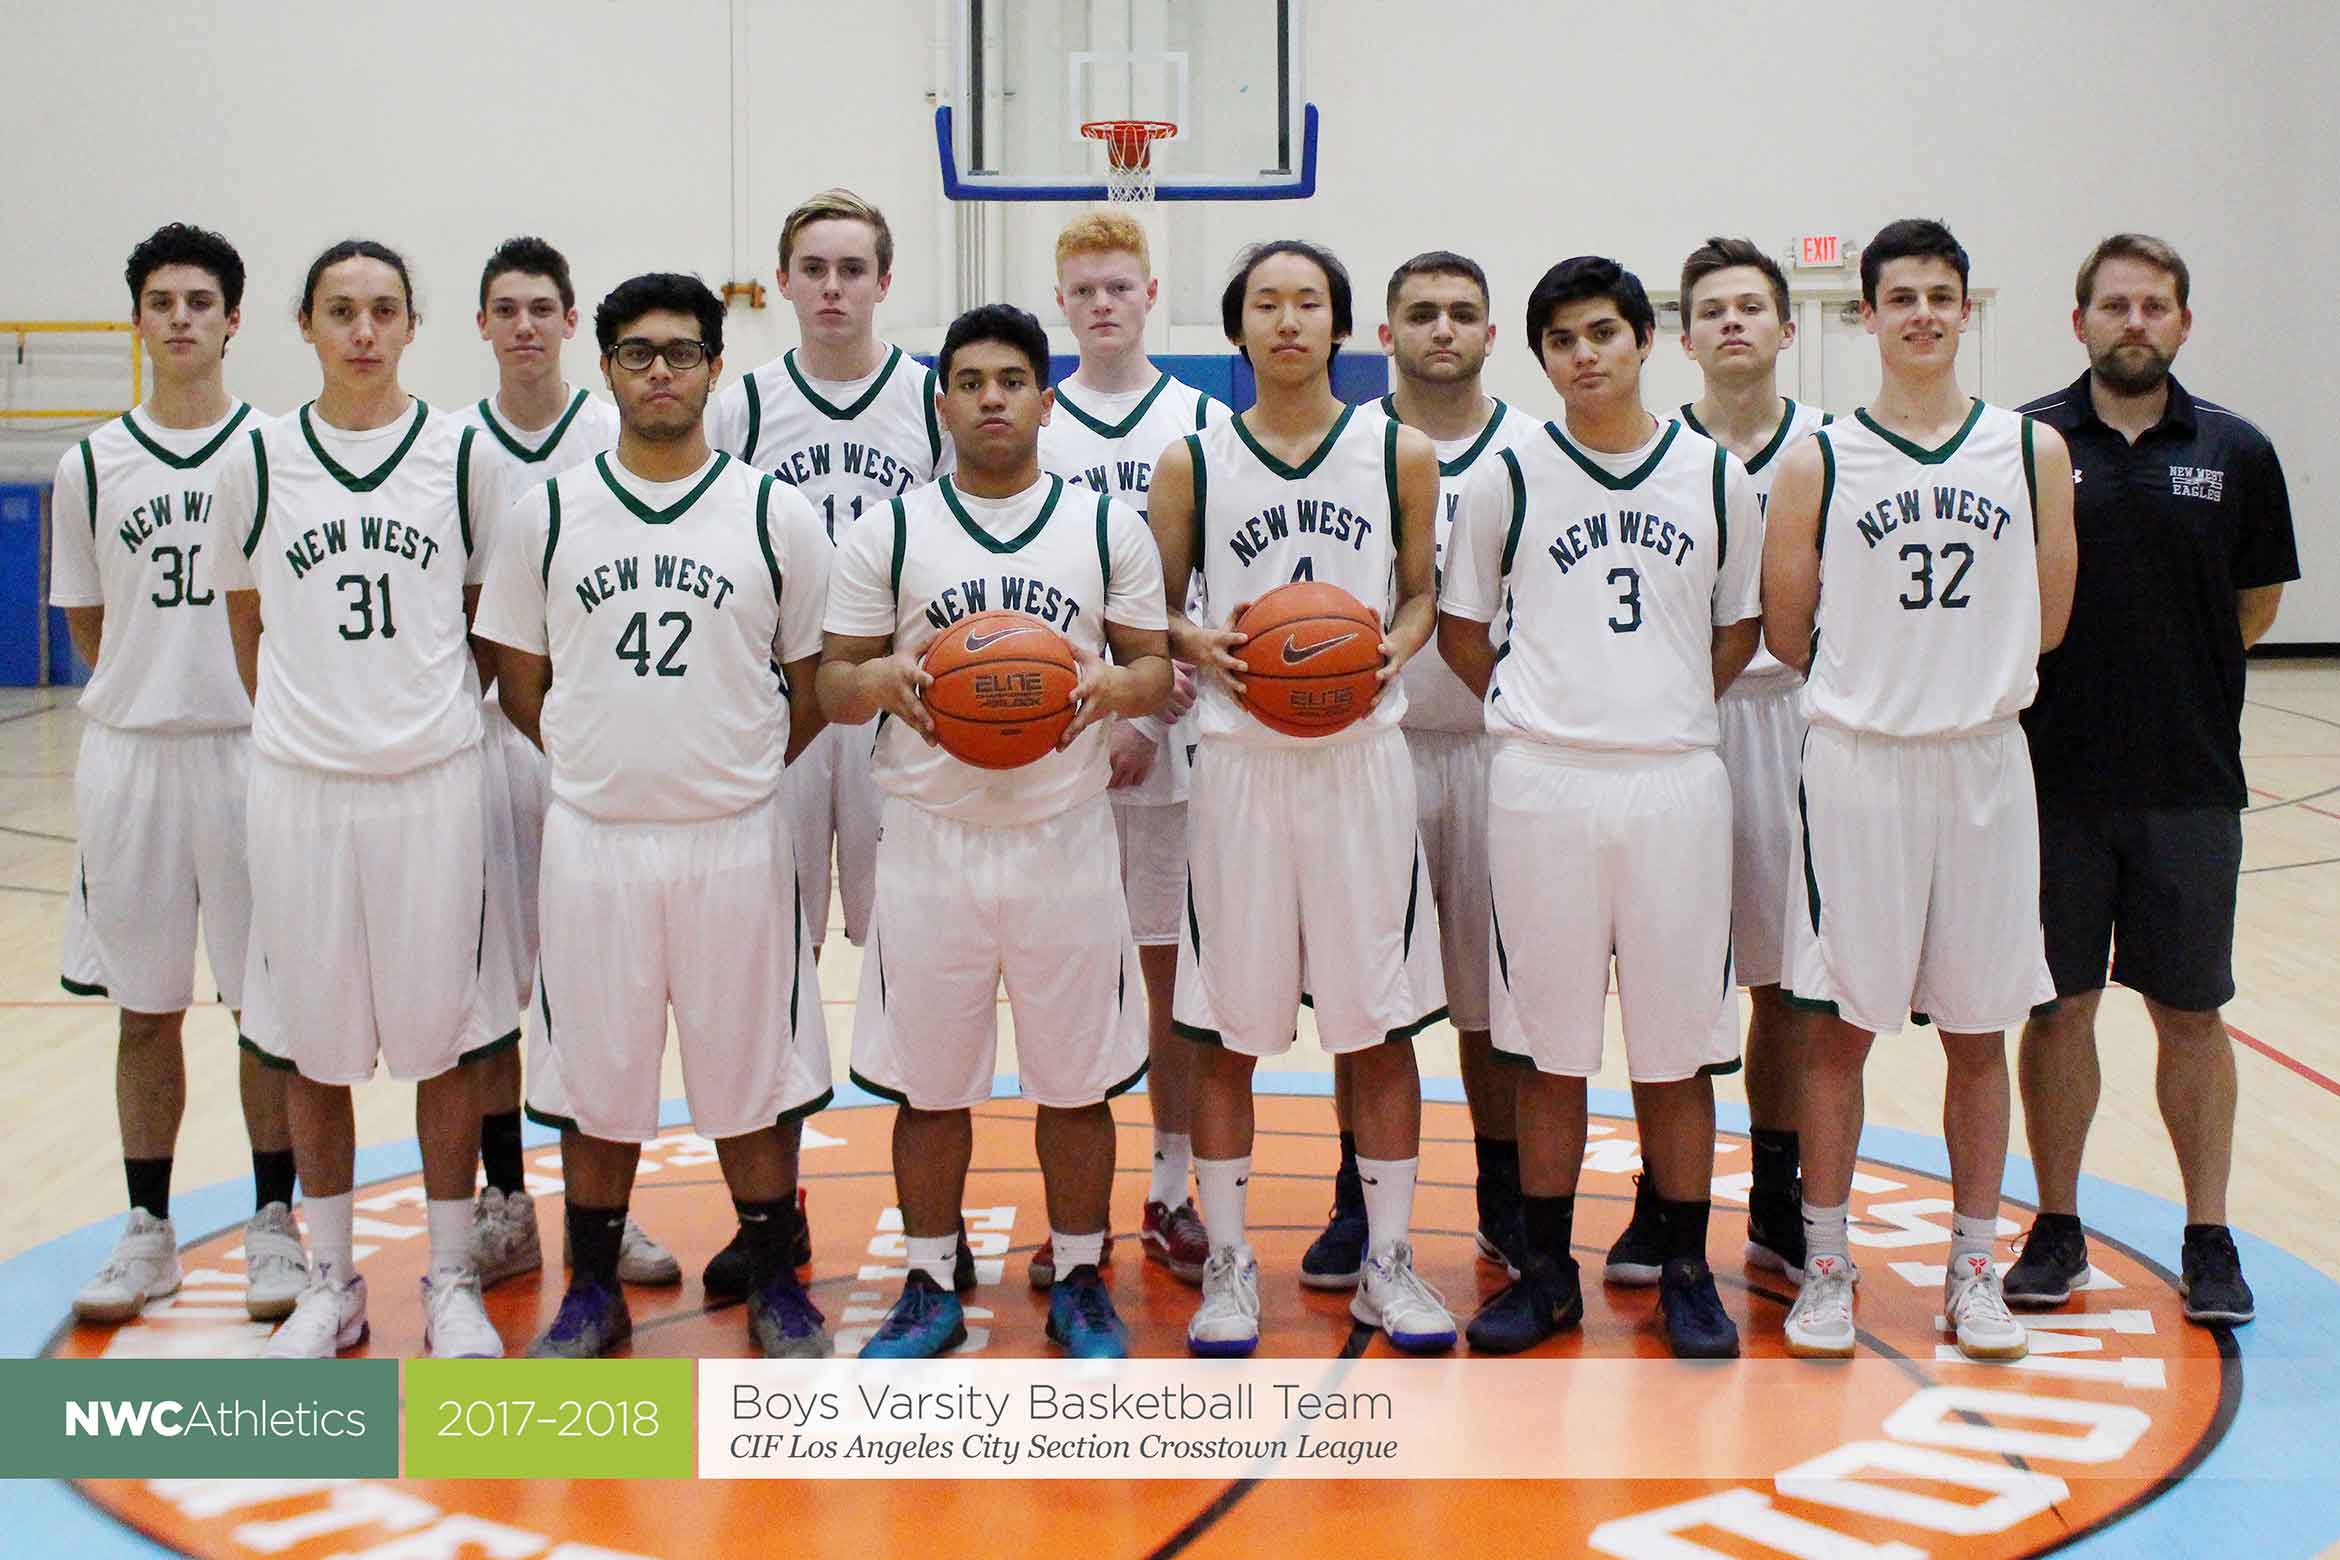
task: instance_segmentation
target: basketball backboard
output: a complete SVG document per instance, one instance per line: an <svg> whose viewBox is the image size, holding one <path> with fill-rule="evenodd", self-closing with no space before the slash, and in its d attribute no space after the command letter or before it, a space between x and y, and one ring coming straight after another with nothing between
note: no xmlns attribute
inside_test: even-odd
<svg viewBox="0 0 2340 1560"><path fill-rule="evenodd" d="M1154 148L1158 200L1254 200L1306 198L1316 186L1317 110L1304 96L1303 0L956 0L954 11L955 98L936 110L936 134L945 194L955 200L1106 200L1105 150L1079 130L1084 122L1118 119L1174 120L1179 133Z"/></svg>

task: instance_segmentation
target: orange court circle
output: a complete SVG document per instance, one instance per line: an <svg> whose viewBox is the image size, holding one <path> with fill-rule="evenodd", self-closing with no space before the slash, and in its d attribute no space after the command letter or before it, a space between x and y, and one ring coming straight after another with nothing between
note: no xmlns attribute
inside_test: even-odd
<svg viewBox="0 0 2340 1560"><path fill-rule="evenodd" d="M1669 1361L1652 1320L1655 1291L1603 1286L1600 1259L1629 1216L1638 1157L1631 1121L1597 1116L1579 1194L1575 1247L1586 1277L1586 1321L1536 1353L1562 1359L1649 1361L1607 1435L1649 1437L1651 1466L1681 1465L1675 1438L1693 1432L1721 1448L1736 1477L1522 1482L1158 1481L1104 1485L1033 1481L513 1482L411 1480L297 1485L84 1481L78 1488L101 1509L179 1554L216 1557L354 1555L443 1523L472 1533L477 1553L554 1554L568 1541L595 1557L867 1554L1148 1556L1349 1553L1366 1533L1381 1554L1771 1554L1753 1534L1802 1522L1805 1543L1849 1538L1885 1554L2036 1556L2121 1519L2170 1487L2216 1444L2236 1410L2241 1372L2212 1333L2186 1325L2168 1273L2093 1230L2094 1285L2063 1311L2036 1317L2033 1359L2022 1369L1960 1363L1936 1326L1949 1190L1938 1176L1864 1160L1852 1207L1865 1367L1784 1362L1779 1328L1792 1295L1779 1275L1742 1264L1746 1140L1721 1135L1710 1256L1752 1365L1688 1366ZM1322 1223L1336 1151L1329 1098L1262 1095L1250 1199L1263 1302L1261 1358L1387 1356L1387 1342L1350 1322L1346 1296L1301 1288L1298 1257ZM889 1166L891 1106L836 1108L810 1119L802 1163L815 1249L810 1284L845 1354L858 1347L899 1288L903 1252ZM1027 1104L1004 1098L978 1108L967 1208L982 1286L968 1297L971 1351L1012 1358L1045 1356L1046 1297L1027 1286L1024 1259L1047 1234ZM632 1209L683 1261L681 1289L630 1289L634 1357L731 1357L748 1352L742 1308L705 1309L696 1275L733 1227L710 1144L679 1128L647 1147ZM186 1289L129 1327L66 1326L45 1352L70 1357L256 1353L267 1328L242 1319L239 1226L188 1246ZM1425 1103L1416 1262L1462 1318L1504 1281L1474 1253L1473 1153L1463 1106ZM1121 1134L1111 1291L1142 1356L1179 1356L1196 1292L1139 1254L1133 1231L1146 1189L1147 1106L1128 1096L1113 1102ZM359 1189L359 1259L371 1290L371 1353L419 1353L423 1218L419 1177L407 1175ZM1972 1448L1995 1434L2077 1433L2074 1422L2020 1412L1953 1415L1967 1449L1895 1439L1921 1393L2012 1393L1998 1403L2072 1401L2131 1427L2118 1457L2081 1463ZM550 1320L562 1293L557 1152L532 1151L547 1267L489 1290L488 1311L515 1355ZM1987 1482L2060 1478L2062 1499L2001 1524L2012 1500ZM1822 1487L1774 1476L1825 1465L1837 1481Z"/></svg>

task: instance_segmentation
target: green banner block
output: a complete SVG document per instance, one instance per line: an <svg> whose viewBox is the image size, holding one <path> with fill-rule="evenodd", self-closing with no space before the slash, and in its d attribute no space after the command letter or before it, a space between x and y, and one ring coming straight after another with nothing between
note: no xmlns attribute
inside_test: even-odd
<svg viewBox="0 0 2340 1560"><path fill-rule="evenodd" d="M395 1477L398 1471L398 1365L397 1361L135 1360L0 1360L0 1477Z"/></svg>
<svg viewBox="0 0 2340 1560"><path fill-rule="evenodd" d="M694 1361L678 1359L651 1360L415 1360L406 1364L405 1467L408 1476L426 1478L690 1478L694 1471Z"/></svg>

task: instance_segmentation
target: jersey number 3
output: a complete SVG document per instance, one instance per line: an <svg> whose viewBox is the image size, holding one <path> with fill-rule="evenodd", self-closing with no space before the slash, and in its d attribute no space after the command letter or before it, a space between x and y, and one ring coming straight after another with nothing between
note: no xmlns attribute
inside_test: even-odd
<svg viewBox="0 0 2340 1560"><path fill-rule="evenodd" d="M615 653L621 659L632 661L636 676L649 676L653 670L660 676L680 677L686 674L687 666L676 659L692 630L692 620L686 612L670 611L658 616L657 626L662 629L674 626L675 632L653 667L649 646L649 621L647 613L637 612L630 618L615 647Z"/></svg>

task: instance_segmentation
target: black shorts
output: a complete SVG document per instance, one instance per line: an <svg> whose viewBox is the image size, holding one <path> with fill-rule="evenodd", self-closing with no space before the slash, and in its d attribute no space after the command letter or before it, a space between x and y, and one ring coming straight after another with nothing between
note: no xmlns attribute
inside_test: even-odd
<svg viewBox="0 0 2340 1560"><path fill-rule="evenodd" d="M2232 952L2242 844L2240 814L2223 808L2053 811L2041 809L2041 909L2047 958L2058 997L2102 989L2110 978L2167 1007L2189 1011L2213 1010L2233 998Z"/></svg>

